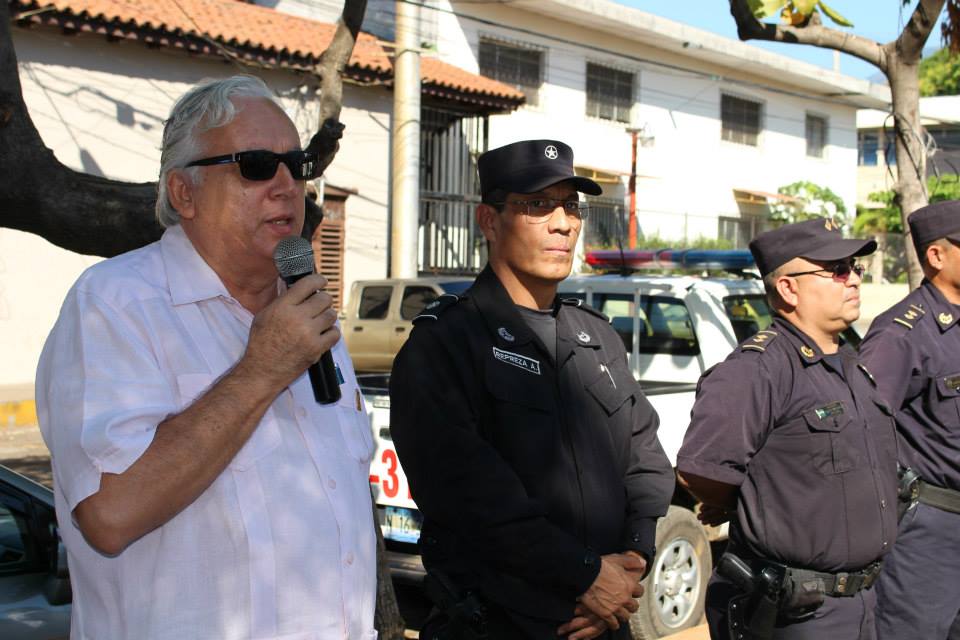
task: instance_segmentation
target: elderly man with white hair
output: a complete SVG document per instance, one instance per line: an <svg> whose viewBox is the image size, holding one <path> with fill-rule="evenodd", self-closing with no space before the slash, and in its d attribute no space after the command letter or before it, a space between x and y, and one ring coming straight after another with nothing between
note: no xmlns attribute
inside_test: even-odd
<svg viewBox="0 0 960 640"><path fill-rule="evenodd" d="M300 234L304 221L304 181L315 173L317 157L302 150L296 129L267 87L257 78L238 76L199 84L177 102L164 128L157 214L166 231L158 242L90 267L71 289L40 359L36 388L41 429L52 456L59 528L68 552L74 595L72 638L149 640L195 638L278 640L375 639L375 534L367 477L374 445L357 384L322 275L309 275L287 288L279 278L272 254L282 238ZM327 405L315 402L306 370L330 351L340 378L341 401Z"/></svg>

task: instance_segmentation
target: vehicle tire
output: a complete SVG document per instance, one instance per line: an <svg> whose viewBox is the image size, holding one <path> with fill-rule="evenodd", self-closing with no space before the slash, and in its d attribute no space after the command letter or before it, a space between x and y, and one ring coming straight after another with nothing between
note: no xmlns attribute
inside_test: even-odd
<svg viewBox="0 0 960 640"><path fill-rule="evenodd" d="M711 547L705 531L692 511L678 506L670 506L667 514L658 524L656 535L656 557L648 575L643 581L644 595L638 601L640 609L631 617L630 624L633 640L652 640L698 625L703 617L706 588L712 571Z"/></svg>

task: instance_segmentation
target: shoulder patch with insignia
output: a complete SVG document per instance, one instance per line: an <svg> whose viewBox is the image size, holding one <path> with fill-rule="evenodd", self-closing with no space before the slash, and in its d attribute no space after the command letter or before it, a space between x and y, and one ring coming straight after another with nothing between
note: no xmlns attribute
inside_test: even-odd
<svg viewBox="0 0 960 640"><path fill-rule="evenodd" d="M907 308L900 314L894 316L893 322L901 325L907 327L907 329L913 329L916 322L926 314L926 310L921 305L909 304Z"/></svg>
<svg viewBox="0 0 960 640"><path fill-rule="evenodd" d="M588 305L580 298L563 298L560 302L564 305L576 307L593 315L600 318L606 322L611 322L608 316L596 309Z"/></svg>
<svg viewBox="0 0 960 640"><path fill-rule="evenodd" d="M769 330L761 330L752 337L745 341L741 346L741 350L753 350L763 352L770 343L778 336L777 332Z"/></svg>
<svg viewBox="0 0 960 640"><path fill-rule="evenodd" d="M438 320L440 315L445 311L460 301L461 297L454 294L443 294L433 301L426 305L419 315L413 318L412 322L415 323L423 319Z"/></svg>

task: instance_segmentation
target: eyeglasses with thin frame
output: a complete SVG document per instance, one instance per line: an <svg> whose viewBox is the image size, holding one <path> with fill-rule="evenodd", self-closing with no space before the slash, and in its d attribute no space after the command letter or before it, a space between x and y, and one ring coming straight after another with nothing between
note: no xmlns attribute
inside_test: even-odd
<svg viewBox="0 0 960 640"><path fill-rule="evenodd" d="M257 181L266 181L274 177L281 162L286 165L295 180L307 180L315 177L318 164L318 157L317 153L300 150L295 150L280 154L266 150L251 150L200 159L188 163L185 167L220 165L224 164L237 163L242 177L248 180Z"/></svg>
<svg viewBox="0 0 960 640"><path fill-rule="evenodd" d="M561 200L550 198L534 198L526 200L516 200L493 203L496 207L510 204L521 208L521 212L529 223L536 224L544 223L550 219L558 207L562 208L567 217L580 222L586 218L589 212L589 207L587 203L576 200L568 199Z"/></svg>
<svg viewBox="0 0 960 640"><path fill-rule="evenodd" d="M855 273L858 277L862 277L865 271L865 267L861 264L856 262L838 262L828 267L807 271L784 274L789 277L795 277L805 275L817 275L820 277L829 277L840 282L845 282L849 279L851 274Z"/></svg>

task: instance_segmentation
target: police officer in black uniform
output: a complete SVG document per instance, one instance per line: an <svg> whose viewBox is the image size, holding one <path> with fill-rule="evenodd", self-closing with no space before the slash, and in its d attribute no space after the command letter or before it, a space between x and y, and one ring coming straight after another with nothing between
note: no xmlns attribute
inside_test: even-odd
<svg viewBox="0 0 960 640"><path fill-rule="evenodd" d="M391 432L414 498L424 517L420 547L431 593L441 613L428 623L427 638L557 638L630 638L628 620L642 591L638 583L654 556L656 520L665 513L673 493L674 474L657 438L658 417L629 371L623 343L602 314L573 299L559 300L555 288L569 273L586 209L577 192L599 195L600 187L594 181L574 175L572 149L559 141L539 140L514 143L485 153L479 159L482 200L475 214L489 246L489 262L467 293L441 297L414 320L414 330L396 359L391 378Z"/></svg>
<svg viewBox="0 0 960 640"><path fill-rule="evenodd" d="M960 201L946 201L925 207L910 215L909 227L925 276L921 286L874 321L861 347L862 358L874 373L882 393L896 410L900 463L904 468L901 498L910 506L901 520L898 541L887 559L878 587L877 629L880 640L916 639L945 640L960 609L960 421L960 279Z"/></svg>
<svg viewBox="0 0 960 640"><path fill-rule="evenodd" d="M833 221L817 218L762 233L749 245L761 273L774 316L773 324L742 343L725 361L707 371L700 380L691 422L678 456L679 481L706 505L703 518L716 523L724 511L730 518L730 545L707 589L707 615L712 638L868 640L874 638L875 581L883 554L892 546L896 533L896 441L891 411L879 395L874 379L851 348L841 345L840 333L859 317L861 268L853 258L873 252L875 241L844 240Z"/></svg>

